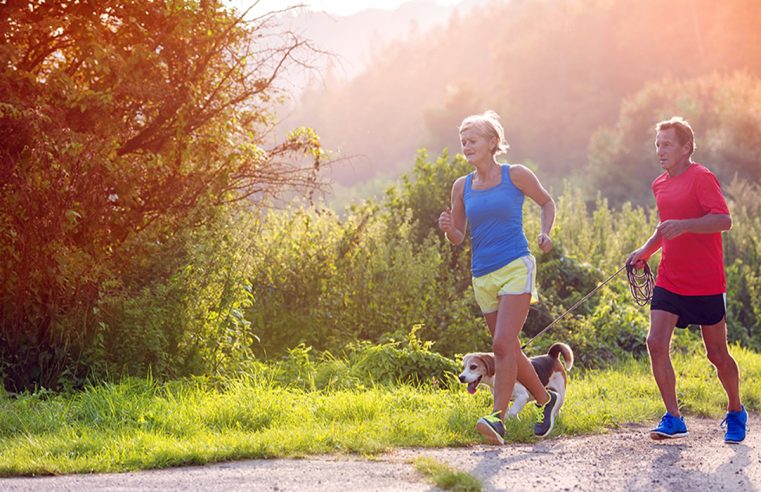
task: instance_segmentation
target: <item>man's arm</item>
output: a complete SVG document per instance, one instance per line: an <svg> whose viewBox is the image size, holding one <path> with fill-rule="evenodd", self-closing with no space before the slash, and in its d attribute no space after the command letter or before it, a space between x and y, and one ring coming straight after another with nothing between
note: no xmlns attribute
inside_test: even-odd
<svg viewBox="0 0 761 492"><path fill-rule="evenodd" d="M658 225L657 230L665 239L672 239L686 233L707 234L726 231L731 229L732 225L732 220L730 214L708 214L699 218L674 220L668 220Z"/></svg>
<svg viewBox="0 0 761 492"><path fill-rule="evenodd" d="M654 232L644 245L630 254L626 261L627 265L632 264L637 267L639 263L646 261L661 247L663 238L658 228L656 228Z"/></svg>

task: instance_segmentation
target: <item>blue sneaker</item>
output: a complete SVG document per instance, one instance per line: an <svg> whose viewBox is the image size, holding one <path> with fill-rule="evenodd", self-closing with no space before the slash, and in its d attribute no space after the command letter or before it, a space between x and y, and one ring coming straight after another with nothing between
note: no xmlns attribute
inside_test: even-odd
<svg viewBox="0 0 761 492"><path fill-rule="evenodd" d="M667 412L662 418L658 426L650 431L650 437L655 440L660 440L674 438L679 438L688 436L687 429L683 417L676 417Z"/></svg>
<svg viewBox="0 0 761 492"><path fill-rule="evenodd" d="M725 443L734 444L742 442L745 438L746 434L746 428L748 415L743 405L740 411L732 412L728 412L721 424L722 428L726 429L724 439Z"/></svg>

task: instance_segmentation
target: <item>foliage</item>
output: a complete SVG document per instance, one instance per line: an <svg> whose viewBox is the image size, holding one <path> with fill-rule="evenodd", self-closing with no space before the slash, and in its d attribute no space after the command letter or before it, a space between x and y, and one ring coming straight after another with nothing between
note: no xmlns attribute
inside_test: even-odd
<svg viewBox="0 0 761 492"><path fill-rule="evenodd" d="M253 218L248 211L236 205L206 209L206 224L193 227L184 227L161 244L147 240L146 234L127 245L139 251L131 270L124 270L120 279L104 283L96 308L100 314L100 334L98 344L85 352L91 361L90 368L95 379L108 374L144 374L152 370L156 375L175 376L191 373L224 374L244 366L254 360L253 347L258 339L244 313L252 303L252 289L246 274L250 261L248 255L252 240L248 228L241 231L238 227L252 224Z"/></svg>
<svg viewBox="0 0 761 492"><path fill-rule="evenodd" d="M462 385L438 389L431 384L374 386L367 380L365 388L310 390L275 382L263 371L232 377L183 379L163 384L144 378L126 378L117 383L102 383L71 394L25 393L13 398L0 395L0 476L114 472L255 458L292 457L329 453L377 453L400 447L469 446L483 441L472 424L492 407L488 390L470 396ZM556 421L555 434L568 436L604 432L635 422L655 422L664 409L647 361L629 359L612 368L571 375L569 395ZM704 354L678 354L674 361L679 378L680 401L687 414L721 418L726 408L726 398L717 377L705 377L712 369ZM733 345L730 350L743 370L743 401L749 411L756 412L761 408L761 355ZM538 410L529 405L517 419L507 422L509 442L537 442L532 430Z"/></svg>
<svg viewBox="0 0 761 492"><path fill-rule="evenodd" d="M466 492L480 492L483 487L482 483L470 474L452 469L451 467L441 462L429 457L419 457L414 460L414 465L417 470L425 475L438 487L444 490L452 490Z"/></svg>
<svg viewBox="0 0 761 492"><path fill-rule="evenodd" d="M412 174L387 192L385 200L354 206L344 218L326 209L300 207L256 213L242 204L200 207L175 222L177 229L170 235L162 228L149 228L123 242L120 275L102 284L92 313L98 323L97 335L75 364L63 368L64 381L76 381L75 371L88 371L95 379L151 373L161 378L193 374L228 375L254 373L271 382L309 390L325 388L360 388L368 384L435 381L448 386L459 354L490 349L491 341L470 288L469 243L457 248L442 239L435 220L439 208L447 206L453 176L468 171L461 159L444 153L433 162L421 153ZM615 210L600 195L592 202L581 188L568 184L558 197L553 251L545 255L533 250L538 260L539 300L532 305L524 332L527 337L537 333L620 268L627 253L640 245L658 223L654 212L626 204ZM609 366L632 357L644 357L648 310L632 303L624 276L620 273L529 347L529 353L543 353L554 340L568 342L575 351L580 370ZM758 186L739 180L728 187L736 227L725 238L730 290L728 301L731 340L757 348L759 315L753 307L759 291ZM539 209L528 199L524 208L527 237L535 239L539 230ZM687 331L677 349L691 351L699 341ZM651 260L651 267L657 270L658 255Z"/></svg>
<svg viewBox="0 0 761 492"><path fill-rule="evenodd" d="M470 281L468 241L461 247L454 247L442 239L434 218L439 206L447 203L450 185L446 184L462 163L445 153L433 162L421 153L412 175L388 191L386 201L355 206L344 219L327 210L299 209L267 213L261 223L237 221L237 233L248 241L237 267L251 285L250 306L245 310L250 332L258 336L251 350L264 359L287 361L278 380L291 380L310 389L339 380L353 384L361 377L334 357L320 375L297 368L305 350L320 353L360 353L370 368L385 364L389 379L409 377L395 366L407 356L397 340L407 340L412 326L416 335L433 343L431 349L451 359L462 353L491 349L490 336L474 300ZM631 356L644 357L649 310L633 304L622 267L626 256L647 238L657 223L655 212L627 204L615 210L600 196L592 203L580 189L569 184L557 198L557 219L553 234L555 248L547 255L534 251L538 261L539 300L531 308L523 334L532 337L605 280L609 282L532 344L531 353L543 353L553 341L567 341L577 353L577 365L582 368L604 367ZM756 290L755 238L760 230L755 221L756 188L739 181L732 187L730 208L735 211L736 203L745 203L737 211L735 231L726 234L727 259L731 290L729 298L730 339L755 347L758 316L745 307ZM524 217L528 238L535 238L539 230L539 208L527 200ZM651 268L657 272L659 256L651 258Z"/></svg>
<svg viewBox="0 0 761 492"><path fill-rule="evenodd" d="M614 128L622 100L642 90L645 85L668 76L677 82L715 73L725 76L738 71L758 80L761 75L761 13L755 0L672 0L668 5L671 16L668 29L653 29L662 22L664 2L657 0L638 0L635 7L630 0L541 0L489 2L461 11L440 28L412 36L376 53L363 73L342 83L333 76L328 85L319 81L293 106L294 119L312 122L328 147L341 147L346 156L363 156L352 160L352 165L333 169L330 174L343 185L360 184L377 176L395 178L410 169L410 158L421 145L438 152L441 148L459 149L457 127L464 117L491 107L503 117L512 162L535 161L545 170L545 184L555 184L577 172L585 182L589 176L581 170L588 160L590 136L603 126ZM758 130L757 119L745 116L732 126L748 137ZM755 107L744 97L721 99L746 116ZM652 136L646 135L647 151L623 169L634 172L642 158L650 155ZM639 183L631 174L623 174L622 185ZM733 150L745 152L743 140L737 139ZM634 190L615 196L629 200ZM363 108L359 111L349 111L345 108ZM648 121L647 130L656 122Z"/></svg>
<svg viewBox="0 0 761 492"><path fill-rule="evenodd" d="M431 235L438 232L438 217L442 211L451 207L451 191L454 180L472 171L472 166L467 162L462 154L452 154L445 148L435 160L431 160L426 150L419 151L412 170L402 176L397 184L388 189L385 206L391 215L390 219L404 217L408 210L412 214L411 219L414 223L411 239L417 244L421 243Z"/></svg>
<svg viewBox="0 0 761 492"><path fill-rule="evenodd" d="M247 21L217 1L140 2L10 2L0 7L0 68L0 236L0 354L7 388L56 387L65 371L81 382L88 372L88 353L110 342L115 321L105 319L98 305L106 295L108 307L139 323L133 337L127 337L125 359L139 352L140 347L155 344L136 365L171 366L166 348L179 345L181 327L167 327L179 291L163 283L178 272L168 269L179 242L175 234L191 239L189 228L204 222L210 208L252 196L258 200L286 188L313 188L322 155L319 141L310 129L298 129L281 142L269 142L266 135L274 122L269 110L281 92L276 83L284 69L313 53L308 44L292 35L280 36L272 13ZM125 285L125 277L138 272L151 275L144 284ZM307 165L289 157L307 154ZM169 306L160 306L165 295ZM140 265L154 269L140 272Z"/></svg>
<svg viewBox="0 0 761 492"><path fill-rule="evenodd" d="M730 327L729 334L730 340L740 342L745 346L761 350L761 282L761 182L750 183L740 180L734 180L726 189L730 198L729 205L733 220L733 229L725 235L725 258L728 290L727 295L728 322Z"/></svg>
<svg viewBox="0 0 761 492"><path fill-rule="evenodd" d="M302 344L290 349L280 358L272 358L265 364L253 364L246 368L245 373L252 373L280 385L310 390L345 389L358 389L379 385L391 386L401 384L432 384L439 387L453 387L458 385L455 375L460 371L459 361L431 350L433 342L419 340L417 333L422 326L417 325L409 331L404 342L392 340L379 344L366 341L350 343L341 350L340 356L335 356L329 351L316 352L313 347Z"/></svg>
<svg viewBox="0 0 761 492"><path fill-rule="evenodd" d="M650 184L660 172L654 150L655 123L675 115L684 116L696 132L696 151L693 158L715 172L722 183L726 185L735 177L752 181L761 179L761 167L757 166L761 158L761 114L757 109L761 104L761 80L742 74L724 76L714 75L681 81L669 78L651 83L623 102L617 125L613 128L602 129L594 135L590 144L589 167L593 187L601 190L616 205L629 201L638 204L652 204Z"/></svg>
<svg viewBox="0 0 761 492"><path fill-rule="evenodd" d="M368 204L355 208L344 221L328 210L295 209L281 213L269 213L252 250L252 281L254 301L248 316L262 343L256 350L265 355L274 355L302 343L319 349L335 351L351 340L380 341L386 337L406 334L413 325L420 323L430 326L426 319L428 313L439 313L454 324L467 306L449 313L444 308L450 293L442 294L442 276L454 280L455 276L441 274L450 260L448 250L442 250L439 238L430 237L418 245L411 238L414 225L408 211L392 218L376 205Z"/></svg>
<svg viewBox="0 0 761 492"><path fill-rule="evenodd" d="M388 189L383 205L387 219L393 222L399 222L401 218L409 216L411 221L411 239L419 244L436 244L442 259L441 263L427 267L436 267L436 282L439 287L434 297L429 302L428 316L423 324L422 333L436 341L436 349L442 353L451 355L457 352L477 351L488 344L487 332L480 318L480 312L474 301L471 288L470 269L470 239L466 240L460 247L451 247L438 230L438 218L442 210L451 208L451 187L457 178L470 172L472 168L461 154L452 155L446 149L433 161L424 149L419 152L412 170L402 176L398 184ZM420 249L419 261L426 261L427 255ZM401 335L397 330L394 335Z"/></svg>
<svg viewBox="0 0 761 492"><path fill-rule="evenodd" d="M10 393L38 387L72 389L88 381L151 374L158 379L187 375L266 374L272 384L288 383L303 389L360 386L365 379L380 382L443 380L460 353L489 349L491 340L470 288L470 243L452 248L437 229L437 217L450 203L452 181L471 170L464 158L445 151L433 159L420 150L411 171L379 198L352 206L343 217L310 204L260 211L278 191L312 191L325 156L315 131L298 127L278 142L269 138L281 89L277 82L287 67L307 65L313 50L308 43L282 31L272 13L247 20L217 1L107 2L9 2L0 7L0 302L0 372ZM374 142L362 151L380 159L392 174L404 167L386 151L401 152L426 129L406 122L421 103L433 146L456 148L456 124L468 107L489 99L501 113L517 158L531 154L542 182L560 181L586 152L588 135L614 113L623 94L633 94L622 105L617 126L599 131L591 141L585 187L566 182L556 197L555 250L544 256L535 249L540 213L529 199L525 206L525 227L538 263L539 299L531 308L524 333L534 335L620 268L627 254L647 239L657 221L646 186L652 179L652 124L676 112L689 118L698 132L698 157L716 170L729 195L735 228L725 235L730 340L761 350L761 229L759 203L759 43L735 43L734 36L758 39L757 14L747 0L676 2L691 11L642 46L638 30L661 12L660 3L647 0L633 13L625 1L604 2L516 2L456 19L418 50L414 40L380 57L371 72L326 98L315 97L304 106L319 106L327 115L361 100L377 131L367 132L360 122L337 125L352 142L371 132ZM570 342L583 369L605 367L622 358L643 356L648 309L633 306L622 274L610 281L530 348L541 352L555 340ZM702 49L694 51L692 34L710 11L738 22L732 33L705 29ZM435 53L479 52L497 42L494 58L469 56L463 65ZM661 73L666 60L674 78L641 86ZM697 338L687 331L678 350L691 350ZM542 27L524 21L541 13ZM393 84L372 75L377 70L393 78ZM718 74L694 79L708 66ZM569 37L568 22L576 23L574 42ZM461 74L493 74L475 81ZM642 57L630 55L632 45L642 49ZM618 43L600 43L614 32ZM510 76L493 69L510 66ZM747 73L726 75L747 65ZM393 87L394 101L382 99Z"/></svg>
<svg viewBox="0 0 761 492"><path fill-rule="evenodd" d="M424 383L447 384L454 380L453 376L459 372L460 368L456 361L431 351L432 342L423 342L415 335L422 325L417 325L409 332L407 346L401 346L400 342L391 341L380 345L365 344L353 357L352 371L359 380L370 380L388 384L396 382L417 384Z"/></svg>

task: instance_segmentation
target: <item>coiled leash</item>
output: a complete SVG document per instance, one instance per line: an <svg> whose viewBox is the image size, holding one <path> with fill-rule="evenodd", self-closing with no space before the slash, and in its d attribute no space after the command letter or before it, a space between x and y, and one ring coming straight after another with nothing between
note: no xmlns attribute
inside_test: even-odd
<svg viewBox="0 0 761 492"><path fill-rule="evenodd" d="M531 343L568 314L573 311L590 297L597 291L618 275L623 270L626 268L630 291L635 301L639 306L643 306L649 303L652 298L654 283L654 278L647 262L641 262L643 267L641 272L638 272L634 265L626 264L620 268L613 274L583 297L567 310L525 343L521 348L523 350Z"/></svg>
<svg viewBox="0 0 761 492"><path fill-rule="evenodd" d="M643 267L640 273L634 265L626 264L628 282L629 282L630 291L636 303L640 306L644 306L648 304L652 298L654 286L654 277L647 262L641 262Z"/></svg>

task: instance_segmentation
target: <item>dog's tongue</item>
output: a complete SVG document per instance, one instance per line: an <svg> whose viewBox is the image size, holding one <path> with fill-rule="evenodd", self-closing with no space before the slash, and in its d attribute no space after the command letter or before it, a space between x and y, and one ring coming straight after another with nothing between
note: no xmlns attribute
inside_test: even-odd
<svg viewBox="0 0 761 492"><path fill-rule="evenodd" d="M475 381L468 384L467 389L470 394L475 394L476 390L477 392L478 381Z"/></svg>

